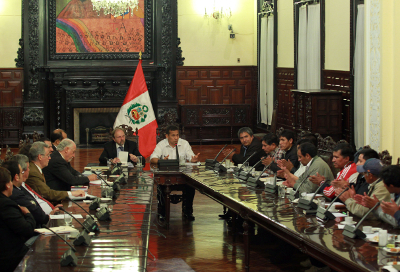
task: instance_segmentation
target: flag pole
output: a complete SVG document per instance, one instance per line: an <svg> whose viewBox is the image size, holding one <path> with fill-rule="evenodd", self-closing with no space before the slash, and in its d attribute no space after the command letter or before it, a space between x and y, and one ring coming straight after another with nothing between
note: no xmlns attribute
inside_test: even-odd
<svg viewBox="0 0 400 272"><path fill-rule="evenodd" d="M142 58L142 52L140 50L139 55L139 60L143 59Z"/></svg>

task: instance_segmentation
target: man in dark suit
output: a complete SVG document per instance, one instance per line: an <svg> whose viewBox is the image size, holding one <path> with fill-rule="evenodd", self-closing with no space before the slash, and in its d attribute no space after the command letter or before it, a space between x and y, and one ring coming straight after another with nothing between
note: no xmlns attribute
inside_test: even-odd
<svg viewBox="0 0 400 272"><path fill-rule="evenodd" d="M63 139L63 137L61 133L53 133L55 132L51 133L50 137L51 143L53 150L53 151L57 150L57 147ZM47 142L46 144L48 144Z"/></svg>
<svg viewBox="0 0 400 272"><path fill-rule="evenodd" d="M11 181L11 176L9 171L3 167L0 167L0 242L0 257L1 271L14 271L20 261L24 256L28 250L28 247L24 244L29 238L33 236L36 223L33 217L26 207L19 206L9 198L12 194L13 189L13 185Z"/></svg>
<svg viewBox="0 0 400 272"><path fill-rule="evenodd" d="M51 159L49 162L47 167L43 168L43 172L46 179L47 184L50 188L54 190L65 191L71 191L71 186L84 185L89 183L89 181L93 181L97 179L96 173L89 176L84 176L70 165L70 161L74 158L76 149L76 144L72 140L68 139L63 139L57 147L57 150L51 154Z"/></svg>
<svg viewBox="0 0 400 272"><path fill-rule="evenodd" d="M300 163L298 160L297 151L297 146L294 144L295 134L294 132L288 129L284 129L279 137L279 146L285 153L282 159L277 162L278 163L273 162L270 167L271 170L278 173L278 176L284 177L282 171L278 172L283 167L289 170L292 174L296 172L299 167Z"/></svg>
<svg viewBox="0 0 400 272"><path fill-rule="evenodd" d="M131 163L136 164L138 160L137 156L142 156L142 164L145 165L145 158L141 155L135 142L124 139L126 138L125 132L122 128L116 127L112 133L113 141L107 142L104 146L104 150L99 158L100 164L107 165L107 160L111 160L113 164L120 162L118 155L120 151L125 151L129 154L128 158L128 162L133 162Z"/></svg>
<svg viewBox="0 0 400 272"><path fill-rule="evenodd" d="M9 170L12 178L13 187L13 191L10 199L14 201L19 205L27 208L33 216L36 222L36 227L41 228L43 224L47 224L49 220L49 215L54 213L58 211L58 208L50 207L49 205L48 213L45 212L40 205L32 195L22 186L24 177L21 165L17 161L13 160L8 161L3 163L2 167L4 167Z"/></svg>
<svg viewBox="0 0 400 272"><path fill-rule="evenodd" d="M262 153L262 144L259 139L254 137L253 132L249 127L244 127L239 129L238 136L240 140L242 145L239 154L235 154L232 156L232 160L236 166L238 164L242 164L254 153L259 153L253 156L249 161L249 165L252 166L258 162ZM231 150L227 150L223 153L227 155Z"/></svg>

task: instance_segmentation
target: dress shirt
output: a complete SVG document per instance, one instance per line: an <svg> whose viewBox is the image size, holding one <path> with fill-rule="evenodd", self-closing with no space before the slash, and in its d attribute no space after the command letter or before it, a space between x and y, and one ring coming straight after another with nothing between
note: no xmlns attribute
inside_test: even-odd
<svg viewBox="0 0 400 272"><path fill-rule="evenodd" d="M165 140L160 141L157 145L150 157L150 161L153 158L157 158L162 159L167 156L169 155L168 159L176 159L176 148L175 146L173 147L169 145L168 139L163 139ZM179 157L181 158L185 158L186 161L190 161L195 154L194 153L190 145L186 140L179 138L178 143L177 142Z"/></svg>
<svg viewBox="0 0 400 272"><path fill-rule="evenodd" d="M41 167L40 167L35 163L33 163L38 169L41 174L43 175L43 173ZM71 200L72 196L72 195L70 191L67 191L69 199L70 198Z"/></svg>
<svg viewBox="0 0 400 272"><path fill-rule="evenodd" d="M294 173L294 176L299 177L305 172L306 168L306 166L304 166L304 165L300 163L299 169Z"/></svg>
<svg viewBox="0 0 400 272"><path fill-rule="evenodd" d="M40 198L30 190L26 187L25 182L23 182L22 185L26 190L27 191L33 196L40 206L44 212L48 215L52 210L51 206L45 201L44 200ZM18 189L20 189L19 187Z"/></svg>

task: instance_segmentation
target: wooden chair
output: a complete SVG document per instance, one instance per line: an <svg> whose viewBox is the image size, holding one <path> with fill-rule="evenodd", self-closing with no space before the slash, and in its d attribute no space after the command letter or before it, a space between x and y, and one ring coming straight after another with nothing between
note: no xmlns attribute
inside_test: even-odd
<svg viewBox="0 0 400 272"><path fill-rule="evenodd" d="M7 144L6 147L6 153L4 161L7 161L11 159L14 154L11 150L9 146Z"/></svg>
<svg viewBox="0 0 400 272"><path fill-rule="evenodd" d="M123 124L118 127L122 129L125 131L126 139L137 143L138 146L139 144L139 139L138 132L138 128L135 129L135 130L130 126Z"/></svg>
<svg viewBox="0 0 400 272"><path fill-rule="evenodd" d="M177 127L178 127L180 134L180 138L185 139L185 134L184 127L177 123L178 115L174 112L166 112L163 116L163 117L158 119L157 121L158 123L158 127L156 132L157 134L157 143L165 139L166 130L168 126L173 125Z"/></svg>

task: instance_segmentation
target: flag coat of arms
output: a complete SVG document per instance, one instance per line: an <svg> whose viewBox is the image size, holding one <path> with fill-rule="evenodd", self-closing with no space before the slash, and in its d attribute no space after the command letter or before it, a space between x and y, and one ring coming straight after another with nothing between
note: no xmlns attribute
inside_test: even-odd
<svg viewBox="0 0 400 272"><path fill-rule="evenodd" d="M130 126L134 129L138 127L139 145L139 152L145 157L149 157L153 151L156 145L156 130L158 126L156 120L146 83L142 67L142 60L140 59L132 81L114 124L114 128L123 124Z"/></svg>

